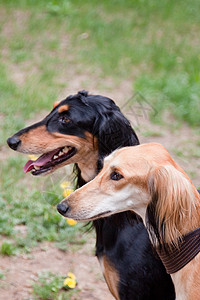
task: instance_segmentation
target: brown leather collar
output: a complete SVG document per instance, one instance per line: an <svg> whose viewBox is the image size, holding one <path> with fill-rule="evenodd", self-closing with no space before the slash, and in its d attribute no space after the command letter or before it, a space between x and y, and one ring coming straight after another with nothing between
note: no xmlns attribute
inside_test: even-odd
<svg viewBox="0 0 200 300"><path fill-rule="evenodd" d="M156 249L156 250L166 269L168 274L170 274L174 273L178 271L182 268L188 263L199 253L200 249L200 227L193 231L183 236L180 242L179 243L178 247L173 246L169 248L169 245L166 245L160 249Z"/></svg>

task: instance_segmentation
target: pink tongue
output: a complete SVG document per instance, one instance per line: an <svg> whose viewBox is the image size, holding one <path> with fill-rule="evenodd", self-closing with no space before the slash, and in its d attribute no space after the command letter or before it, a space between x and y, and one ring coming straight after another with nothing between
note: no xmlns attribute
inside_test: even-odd
<svg viewBox="0 0 200 300"><path fill-rule="evenodd" d="M32 161L34 160L30 160L25 164L24 168L24 172L26 173L30 171L35 167L33 166L43 166L52 159L53 155L58 152L58 149L55 150L50 152L46 154L44 154L37 159L38 160Z"/></svg>

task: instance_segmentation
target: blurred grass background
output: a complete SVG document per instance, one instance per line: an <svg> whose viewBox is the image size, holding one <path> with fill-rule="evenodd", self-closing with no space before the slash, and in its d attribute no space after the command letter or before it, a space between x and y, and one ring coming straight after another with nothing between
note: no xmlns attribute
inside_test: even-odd
<svg viewBox="0 0 200 300"><path fill-rule="evenodd" d="M10 118L4 117L3 128L4 135L0 139L2 143L9 134L23 126L25 120L33 117L35 113L43 109L49 109L49 104L55 100L62 88L68 84L65 80L67 71L75 68L77 73L85 71L91 76L94 74L98 77L110 76L116 80L132 79L134 91L139 91L153 103L159 113L168 108L178 120L188 122L192 127L200 124L200 50L199 38L200 22L200 2L196 0L178 0L174 2L153 0L122 1L118 0L105 1L56 0L52 1L26 0L0 0L1 14L1 32L0 45L1 49L0 82L1 93L0 98L2 115L11 116L15 115L15 122Z"/></svg>
<svg viewBox="0 0 200 300"><path fill-rule="evenodd" d="M62 192L59 188L59 184L67 174L61 172L50 180L46 178L35 178L25 177L21 169L27 159L19 154L15 155L5 147L7 138L25 125L29 119L37 119L52 108L53 102L58 99L58 95L63 95L66 88L70 88L70 78L83 77L84 86L79 87L90 89L91 81L95 81L95 87L104 94L112 89L109 85L109 78L117 86L123 81L131 82L133 91L142 94L155 109L157 113L156 117L151 120L163 123L163 113L167 112L173 116L173 123L186 124L199 133L200 112L200 0L180 0L174 1L162 0L104 0L100 1L94 0L0 0L0 150L1 154L0 183L0 207L3 212L0 217L0 232L2 236L1 253L9 255L30 251L31 247L42 241L53 241L64 250L68 241L80 245L86 241L82 236L81 225L74 227L69 227L61 216L56 213L55 206L62 198ZM18 233L19 225L26 225L26 235L22 236ZM199 159L199 146L197 155Z"/></svg>

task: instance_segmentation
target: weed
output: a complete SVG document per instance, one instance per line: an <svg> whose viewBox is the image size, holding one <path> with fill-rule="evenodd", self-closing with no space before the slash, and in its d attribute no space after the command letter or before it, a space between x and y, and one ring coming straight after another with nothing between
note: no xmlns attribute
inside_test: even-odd
<svg viewBox="0 0 200 300"><path fill-rule="evenodd" d="M5 278L5 276L4 271L3 273L0 269L0 280L4 280Z"/></svg>
<svg viewBox="0 0 200 300"><path fill-rule="evenodd" d="M64 285L64 279L66 278L60 275L56 275L50 272L44 272L40 274L39 275L38 282L34 283L33 282L32 288L33 286L33 293L35 297L35 299L41 299L45 300L45 299L49 300L53 299L54 300L70 300L71 296L78 291L76 289L63 291Z"/></svg>
<svg viewBox="0 0 200 300"><path fill-rule="evenodd" d="M61 216L57 211L55 206L61 201L63 197L59 182L66 175L64 171L58 172L55 179L41 178L29 181L28 175L24 178L23 172L21 170L25 160L21 155L11 158L1 164L0 174L2 178L0 185L2 192L0 198L0 208L4 210L4 214L0 215L0 233L9 236L9 238L13 239L16 249L21 252L29 252L31 248L39 242L48 241L62 244L62 248L64 249L64 243L67 249L70 244L81 245L85 243L86 239L82 236L85 230L80 223L75 226L71 226L67 224L66 219ZM12 255L12 245L7 245L7 243L1 251L5 254L11 252ZM24 232L22 235L18 229L19 225L23 225Z"/></svg>
<svg viewBox="0 0 200 300"><path fill-rule="evenodd" d="M163 133L161 132L153 131L151 130L147 130L149 131L142 132L142 135L145 137L150 137L148 136L153 137L159 137L163 136Z"/></svg>
<svg viewBox="0 0 200 300"><path fill-rule="evenodd" d="M8 256L15 255L16 253L16 248L12 242L8 241L3 241L2 245L1 243L0 251L2 255L6 255Z"/></svg>

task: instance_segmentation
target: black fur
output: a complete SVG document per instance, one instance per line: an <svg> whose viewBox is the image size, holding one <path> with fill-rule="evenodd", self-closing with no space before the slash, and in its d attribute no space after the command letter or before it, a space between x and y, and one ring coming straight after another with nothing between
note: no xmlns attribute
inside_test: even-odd
<svg viewBox="0 0 200 300"><path fill-rule="evenodd" d="M158 200L158 194L154 186L153 182L153 178L152 178L150 183L149 184L149 190L151 195L151 201L147 207L146 216L146 225L149 232L150 233L153 245L156 246L157 243L160 248L163 243L165 233L164 230L164 225L163 227L161 223L161 228L158 221L158 217L156 217L155 213Z"/></svg>
<svg viewBox="0 0 200 300"><path fill-rule="evenodd" d="M133 214L131 222L127 219L126 214L122 214L114 217L118 220L109 219L104 221L101 225L102 229L106 231L103 234L103 252L110 260L119 272L120 276L119 294L121 300L138 299L136 300L171 299L175 299L174 291L171 279L169 275L167 275L165 269L160 260L153 251L148 236L148 234L142 222L137 220ZM119 219L120 218L122 224L118 227Z"/></svg>

